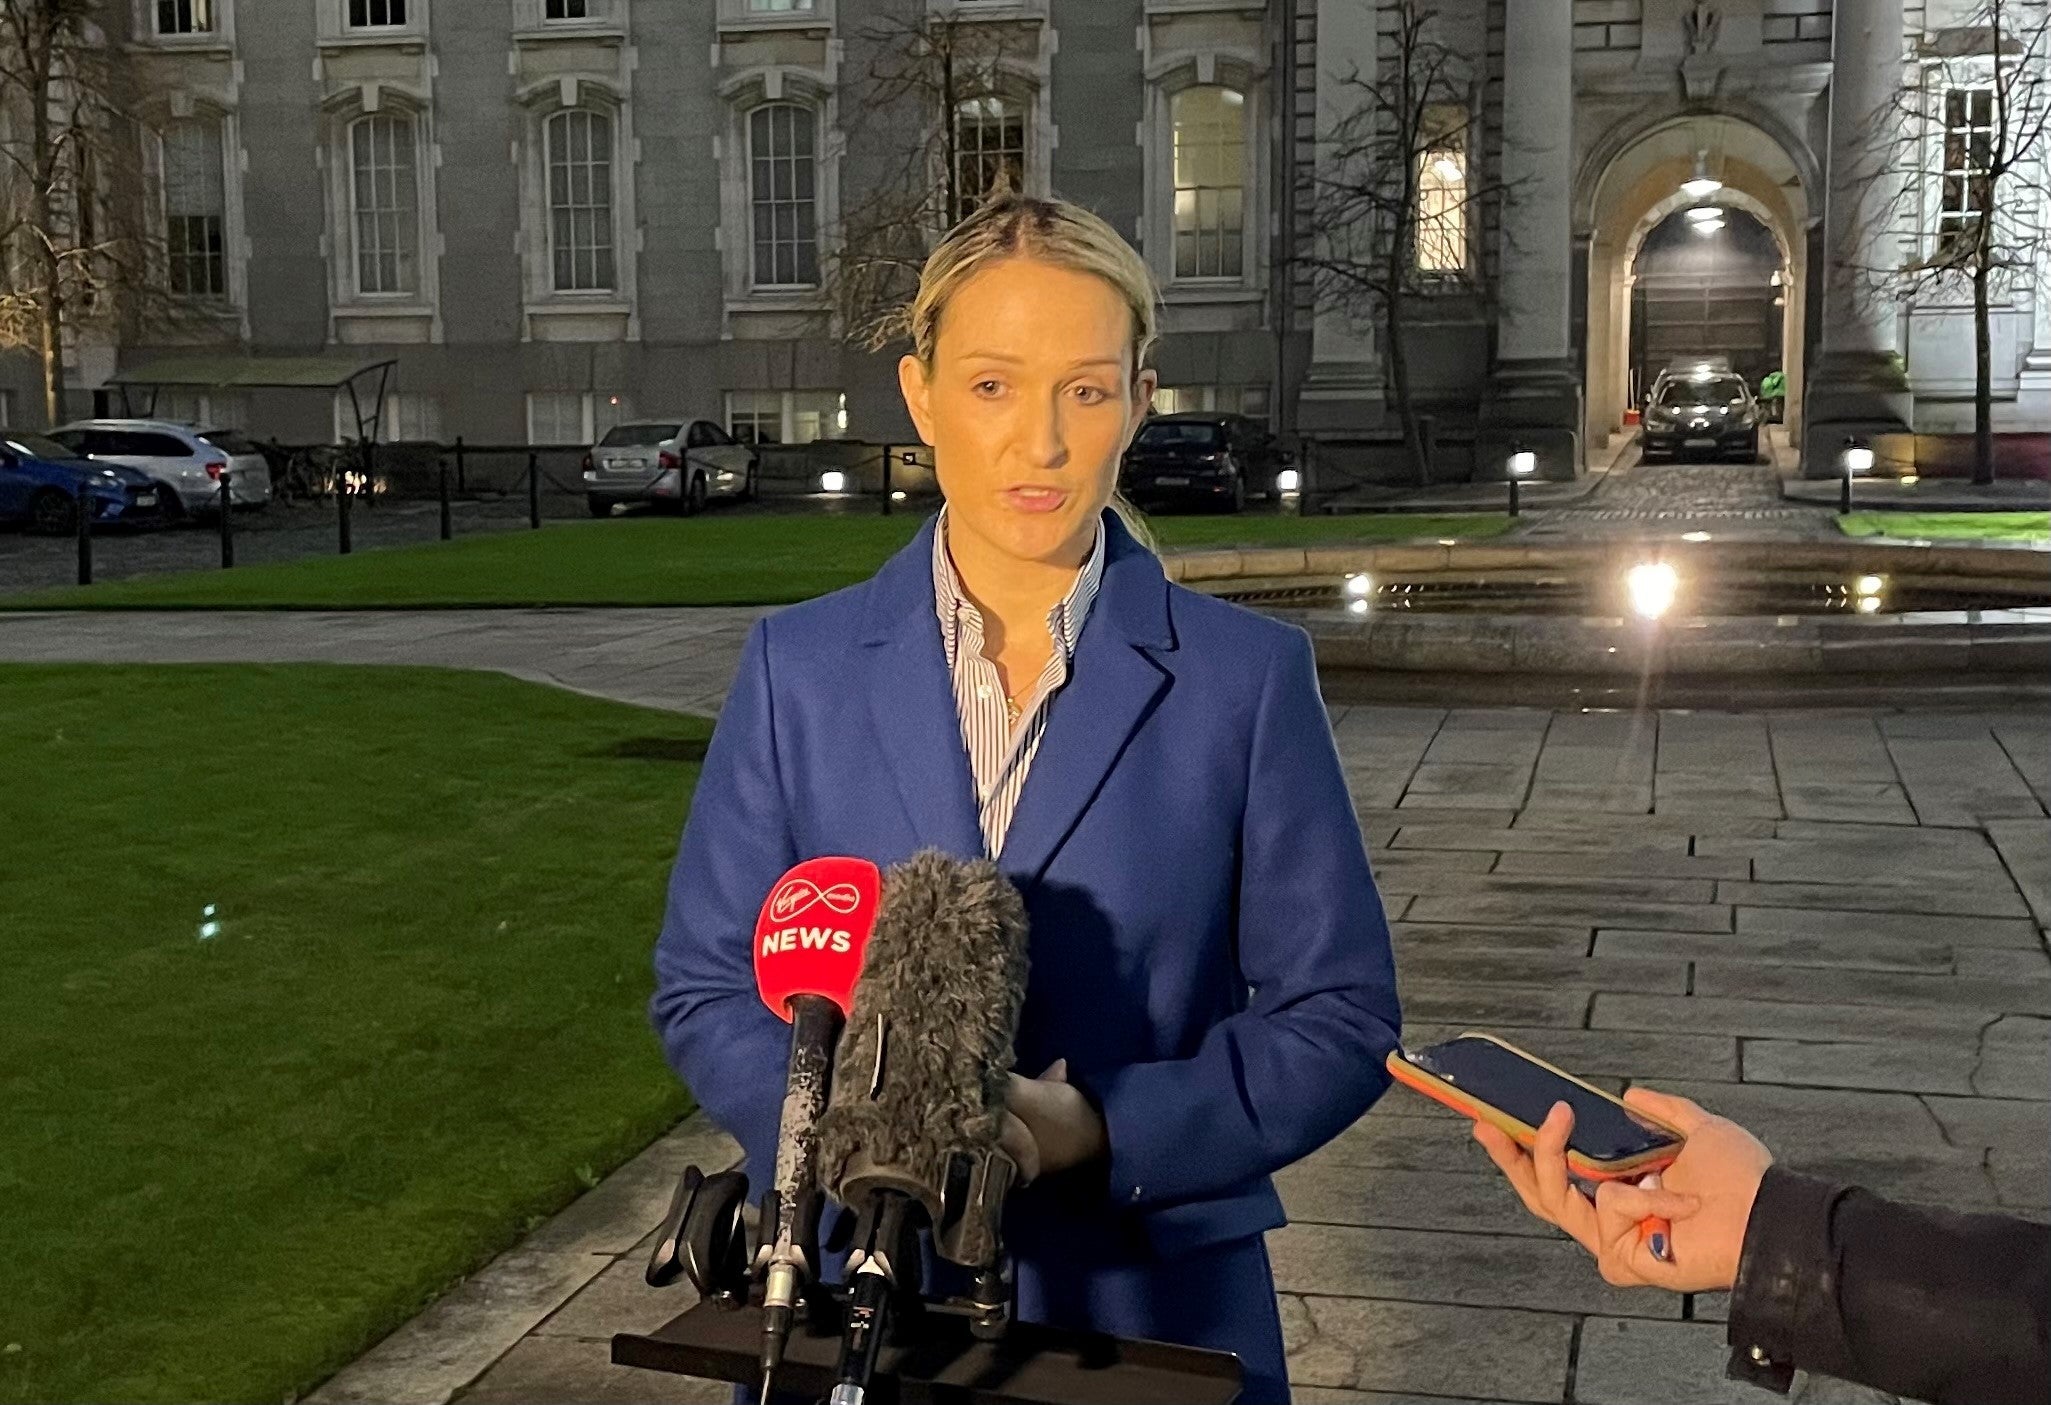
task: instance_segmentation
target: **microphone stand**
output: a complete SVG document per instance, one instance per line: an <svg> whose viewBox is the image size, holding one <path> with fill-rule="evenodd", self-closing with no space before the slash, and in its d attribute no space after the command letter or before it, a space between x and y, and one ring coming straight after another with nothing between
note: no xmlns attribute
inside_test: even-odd
<svg viewBox="0 0 2051 1405"><path fill-rule="evenodd" d="M818 1237L824 1199L816 1177L817 1123L827 1098L833 1051L845 1018L834 1001L818 995L798 995L791 1000L792 1042L774 1184L762 1200L757 1268L764 1276L761 1364L763 1405L769 1401L774 1373L781 1364L792 1323L816 1279L820 1258Z"/></svg>

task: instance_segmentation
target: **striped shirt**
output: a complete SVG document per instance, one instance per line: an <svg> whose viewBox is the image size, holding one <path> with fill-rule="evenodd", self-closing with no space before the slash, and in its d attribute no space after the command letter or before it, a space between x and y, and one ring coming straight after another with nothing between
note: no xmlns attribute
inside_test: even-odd
<svg viewBox="0 0 2051 1405"><path fill-rule="evenodd" d="M1033 690L1022 703L1014 725L997 668L984 655L983 615L964 593L946 547L947 514L944 506L935 529L932 567L938 616L962 734L976 788L986 855L999 855L1045 727L1051 700L1068 679L1073 652L1101 581L1106 545L1101 521L1091 553L1068 594L1047 613L1047 629L1055 646Z"/></svg>

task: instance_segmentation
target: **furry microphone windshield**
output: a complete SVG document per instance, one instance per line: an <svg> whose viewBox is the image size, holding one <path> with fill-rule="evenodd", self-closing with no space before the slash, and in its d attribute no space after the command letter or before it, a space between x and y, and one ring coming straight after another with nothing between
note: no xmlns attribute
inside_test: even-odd
<svg viewBox="0 0 2051 1405"><path fill-rule="evenodd" d="M979 1264L994 1256L995 1214L1010 1178L1010 1162L996 1148L1027 975L1027 918L1019 892L989 860L965 861L927 850L886 872L877 916L834 1063L830 1101L819 1125L819 1181L843 1204L856 1207L877 1191L898 1192L921 1201L936 1228L936 1246L957 1262ZM985 1206L988 1224L962 1223L968 1205Z"/></svg>

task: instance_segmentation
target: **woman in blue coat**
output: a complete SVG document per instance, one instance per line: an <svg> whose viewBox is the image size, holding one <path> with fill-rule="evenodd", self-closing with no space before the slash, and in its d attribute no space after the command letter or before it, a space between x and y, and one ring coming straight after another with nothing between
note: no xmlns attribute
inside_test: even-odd
<svg viewBox="0 0 2051 1405"><path fill-rule="evenodd" d="M758 1184L772 1165L789 1032L756 996L749 939L760 903L783 870L806 857L848 853L889 866L926 847L994 860L1022 891L1031 922L1030 983L1016 1048L1025 1077L1014 1076L1006 1141L1038 1175L1006 1207L1023 1319L1229 1350L1244 1362L1247 1401L1287 1400L1284 1350L1263 1233L1285 1222L1271 1176L1356 1121L1383 1091L1400 1020L1386 923L1302 631L1171 584L1114 490L1121 454L1145 416L1154 387L1155 290L1145 263L1105 222L1072 204L1003 194L961 223L931 255L907 318L914 349L898 367L906 406L933 454L946 508L867 583L771 615L752 630L706 759L671 881L651 1015L673 1065L705 1109L740 1140Z"/></svg>

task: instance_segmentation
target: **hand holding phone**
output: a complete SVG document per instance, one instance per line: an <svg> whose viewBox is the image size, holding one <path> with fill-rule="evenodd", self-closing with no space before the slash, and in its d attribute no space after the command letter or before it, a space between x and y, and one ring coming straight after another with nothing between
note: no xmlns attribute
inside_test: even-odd
<svg viewBox="0 0 2051 1405"><path fill-rule="evenodd" d="M1578 1194L1592 1203L1594 1183L1627 1180L1649 1190L1657 1189L1657 1172L1674 1161L1684 1142L1683 1134L1601 1090L1493 1036L1471 1032L1453 1040L1416 1052L1393 1051L1386 1062L1394 1078L1494 1130L1511 1145L1531 1150L1544 1146L1552 1157L1534 1157L1534 1162L1561 1166L1562 1195L1569 1177L1586 1185ZM1639 1230L1656 1257L1669 1257L1670 1224L1649 1215ZM1525 1195L1529 1209L1565 1229L1561 1215L1587 1218L1550 1193L1543 1195L1550 1215ZM1527 1188L1512 1177L1522 1196Z"/></svg>

